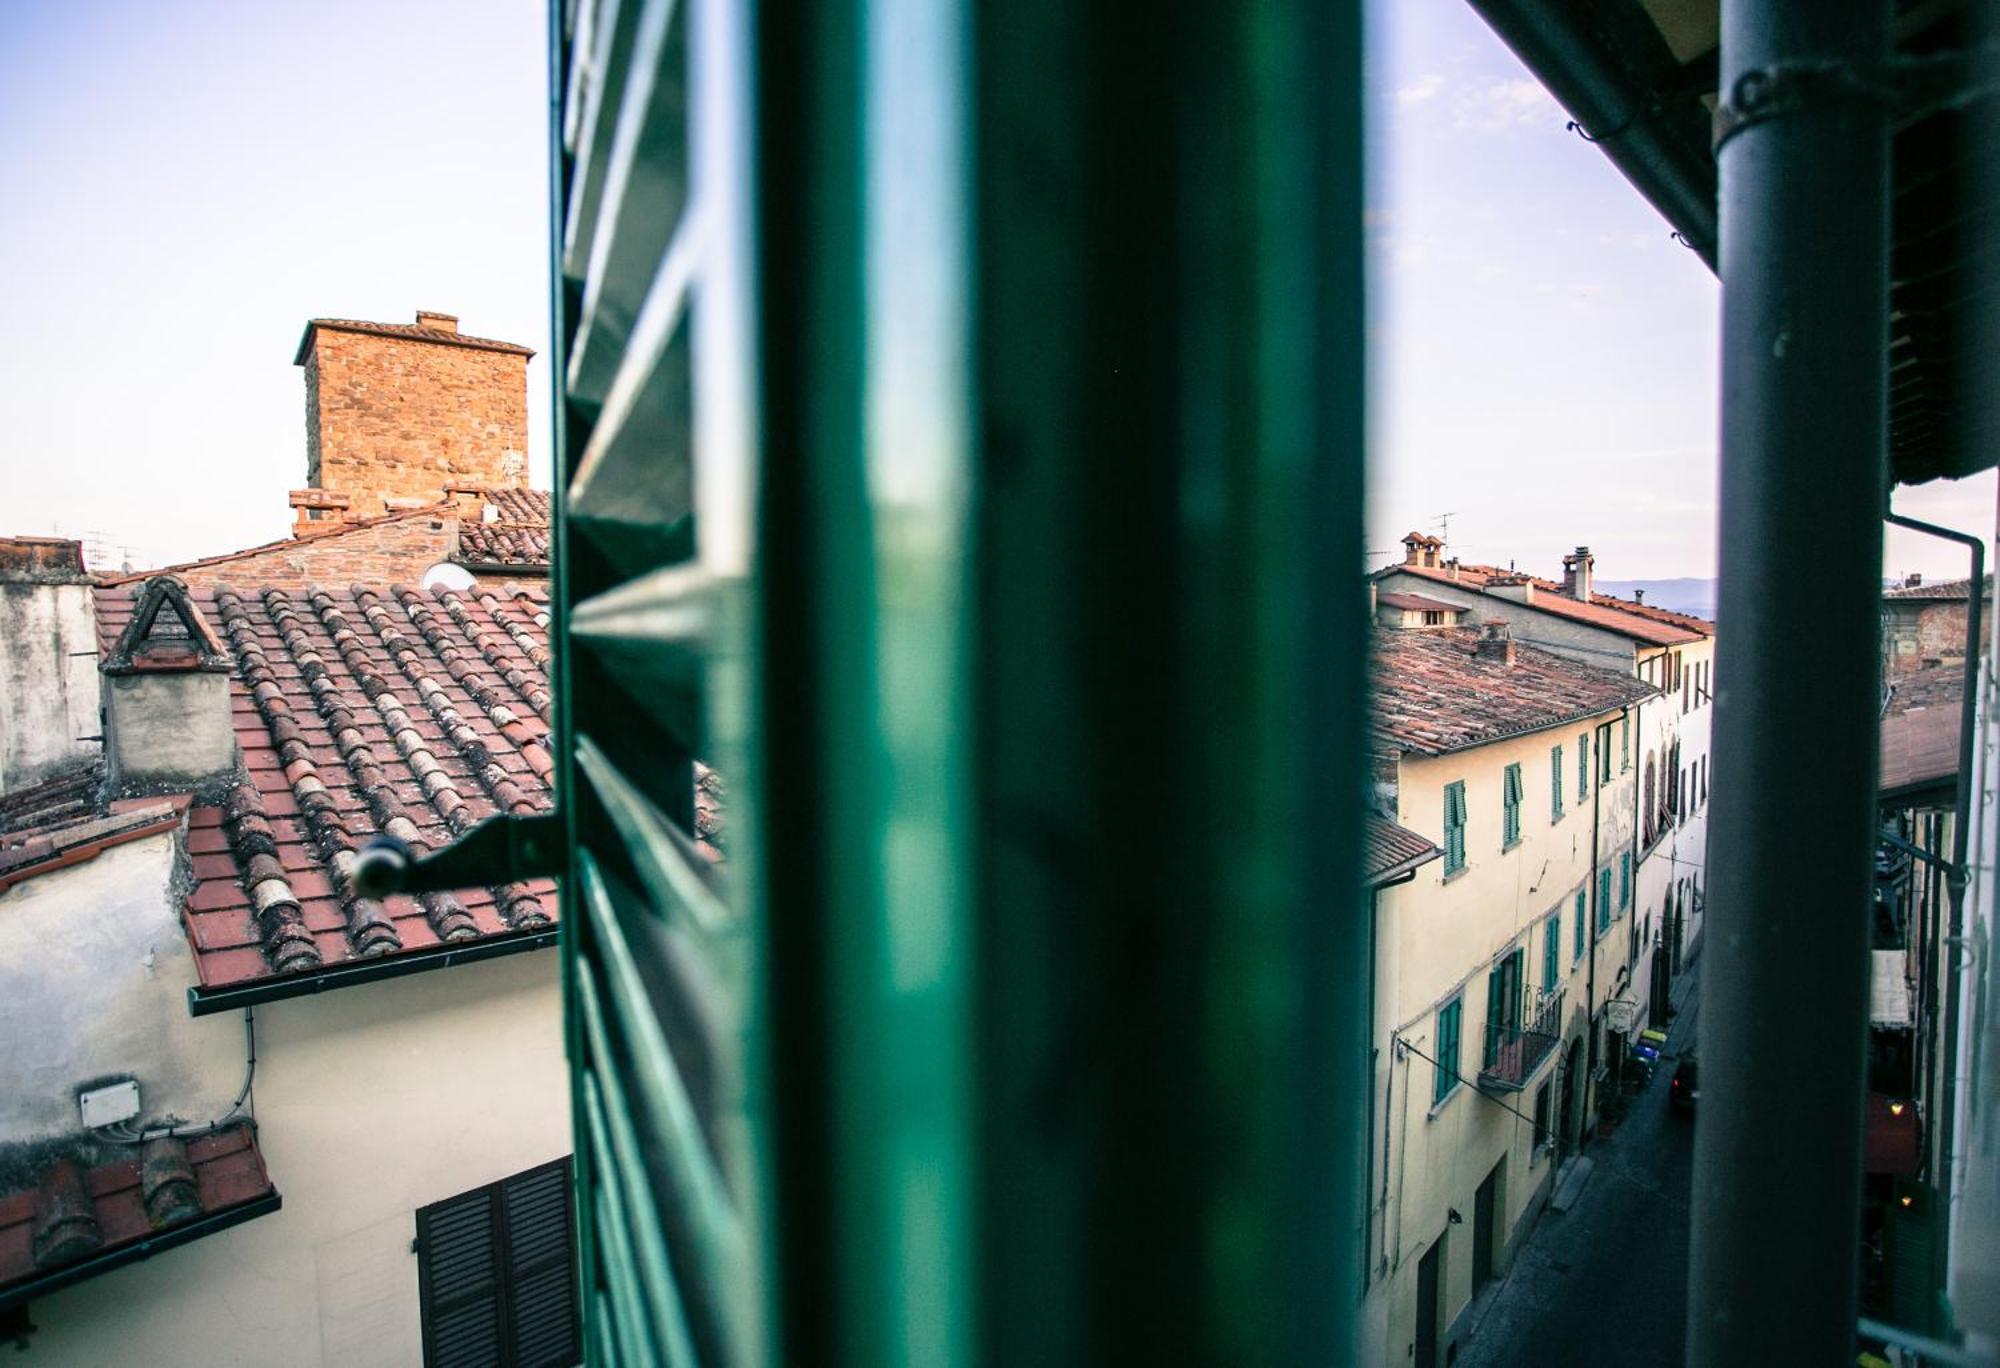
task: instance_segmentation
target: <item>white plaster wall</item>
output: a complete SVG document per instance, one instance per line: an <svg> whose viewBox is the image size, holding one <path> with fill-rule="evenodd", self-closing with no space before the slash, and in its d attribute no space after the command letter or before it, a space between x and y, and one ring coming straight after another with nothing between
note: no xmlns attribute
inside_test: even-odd
<svg viewBox="0 0 2000 1368"><path fill-rule="evenodd" d="M104 678L106 756L114 785L181 784L190 786L235 767L237 755L230 698L230 676L222 672L189 671L181 672L148 672Z"/></svg>
<svg viewBox="0 0 2000 1368"><path fill-rule="evenodd" d="M1496 1163L1505 1165L1496 1214L1507 1241L1538 1211L1550 1181L1550 1159L1535 1152L1532 1124L1482 1098L1469 1082L1433 1106L1434 1066L1414 1053L1396 1059L1395 1034L1426 1055L1436 1055L1436 1010L1454 994L1462 994L1459 1074L1476 1079L1483 1045L1487 974L1501 957L1524 946L1524 982L1540 990L1547 917L1562 911L1560 974L1565 993L1565 1045L1583 1033L1588 979L1594 954L1600 1009L1625 959L1631 910L1617 909L1619 852L1632 850L1636 766L1620 767L1617 712L1440 758L1402 758L1397 821L1441 844L1443 789L1453 780L1467 783L1467 869L1447 880L1441 859L1421 868L1413 882L1383 890L1378 900L1371 1191L1371 1285L1363 1311L1369 1363L1406 1363L1414 1343L1417 1262L1457 1208L1465 1224L1450 1228L1442 1270L1442 1329L1465 1310L1471 1296L1474 1192ZM1583 957L1573 955L1575 896L1591 879L1593 796L1601 864L1612 870L1613 920L1601 938L1591 924ZM1503 769L1521 764L1524 795L1520 844L1503 852ZM1521 1092L1502 1095L1509 1104L1532 1116L1535 1090L1556 1076L1553 1053ZM1576 797L1577 737L1592 732L1592 797ZM1550 748L1564 748L1564 811L1551 821ZM1608 722L1614 774L1607 784L1596 779L1597 727Z"/></svg>
<svg viewBox="0 0 2000 1368"><path fill-rule="evenodd" d="M94 608L88 584L12 584L0 584L0 794L29 786L96 757L99 743L84 739L99 734Z"/></svg>
<svg viewBox="0 0 2000 1368"><path fill-rule="evenodd" d="M29 1361L39 1366L135 1362L206 1367L414 1368L421 1363L415 1256L415 1209L572 1152L556 953L537 951L267 1005L256 1010L259 1058L255 1099L262 1148L285 1205L279 1211L71 1288L35 1304Z"/></svg>
<svg viewBox="0 0 2000 1368"><path fill-rule="evenodd" d="M1717 784L1727 779L1717 773L1710 746L1714 707L1713 640L1682 647L1682 669L1692 678L1698 663L1710 666L1710 699L1697 702L1690 687L1688 709L1683 712L1680 691L1648 701L1640 711L1639 765L1648 754L1656 758L1665 783L1664 757L1678 738L1684 768L1706 763L1709 775L1709 798L1699 798L1699 784L1689 810L1649 849L1642 851L1639 898L1640 954L1633 970L1635 992L1642 1004L1649 1002L1653 955L1665 952L1664 913L1669 892L1683 879L1705 895L1708 885L1708 815ZM1684 955L1691 956L1700 949L1703 913L1691 898L1684 921Z"/></svg>
<svg viewBox="0 0 2000 1368"><path fill-rule="evenodd" d="M30 1142L81 1133L74 1088L81 1082L119 1073L138 1077L146 1119L211 1120L225 1111L241 1086L245 1055L242 1023L236 1015L194 1019L187 1012L186 987L195 981L194 965L174 907L179 834L172 831L110 847L93 859L32 878L0 893L0 1113L0 1141Z"/></svg>

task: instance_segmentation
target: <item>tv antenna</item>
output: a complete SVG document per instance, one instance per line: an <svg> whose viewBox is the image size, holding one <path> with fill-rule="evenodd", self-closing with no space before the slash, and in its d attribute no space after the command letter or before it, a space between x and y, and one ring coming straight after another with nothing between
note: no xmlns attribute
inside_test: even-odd
<svg viewBox="0 0 2000 1368"><path fill-rule="evenodd" d="M1449 511L1437 516L1433 524L1440 529L1439 536L1448 546L1449 542L1449 523L1451 518L1459 515L1458 511Z"/></svg>

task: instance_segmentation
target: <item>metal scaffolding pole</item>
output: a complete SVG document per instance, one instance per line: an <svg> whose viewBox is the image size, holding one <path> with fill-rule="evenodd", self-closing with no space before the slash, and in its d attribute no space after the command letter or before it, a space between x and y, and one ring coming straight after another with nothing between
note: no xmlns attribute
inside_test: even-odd
<svg viewBox="0 0 2000 1368"><path fill-rule="evenodd" d="M1888 0L1726 0L1723 7L1722 106L1716 118L1721 179L1722 415L1720 647L1714 752L1720 768L1711 850L1712 953L1704 982L1705 1092L1696 1143L1688 1363L1836 1363L1850 1359L1855 1322L1879 686L1879 598L1885 470L1889 114L1873 94L1889 50Z"/></svg>

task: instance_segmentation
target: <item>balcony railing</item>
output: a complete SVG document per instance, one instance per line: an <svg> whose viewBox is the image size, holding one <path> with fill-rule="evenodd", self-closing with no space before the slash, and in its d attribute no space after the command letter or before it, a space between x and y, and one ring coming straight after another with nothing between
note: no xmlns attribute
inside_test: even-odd
<svg viewBox="0 0 2000 1368"><path fill-rule="evenodd" d="M1480 1086L1511 1091L1521 1091L1559 1044L1562 1019L1563 990L1546 991L1527 989L1522 1019L1517 1023L1488 1022L1479 1081Z"/></svg>

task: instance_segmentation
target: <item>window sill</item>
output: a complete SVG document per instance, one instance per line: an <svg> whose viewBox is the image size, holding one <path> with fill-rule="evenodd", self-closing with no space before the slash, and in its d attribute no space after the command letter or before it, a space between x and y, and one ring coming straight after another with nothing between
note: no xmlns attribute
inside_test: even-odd
<svg viewBox="0 0 2000 1368"><path fill-rule="evenodd" d="M1442 1098L1434 1101L1426 1115L1426 1121L1434 1121L1446 1107L1450 1105L1459 1095L1465 1091L1465 1085L1461 1082L1454 1084L1451 1090Z"/></svg>
<svg viewBox="0 0 2000 1368"><path fill-rule="evenodd" d="M1442 877L1442 882L1448 884L1461 878L1470 871L1470 864L1461 866L1454 870L1447 870Z"/></svg>
<svg viewBox="0 0 2000 1368"><path fill-rule="evenodd" d="M1522 838L1518 837L1510 841L1503 841L1500 851L1504 854L1520 847L1523 843Z"/></svg>

